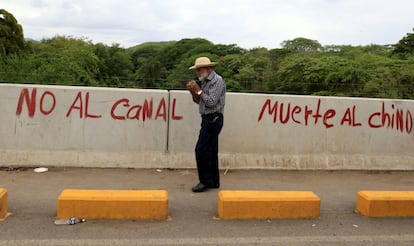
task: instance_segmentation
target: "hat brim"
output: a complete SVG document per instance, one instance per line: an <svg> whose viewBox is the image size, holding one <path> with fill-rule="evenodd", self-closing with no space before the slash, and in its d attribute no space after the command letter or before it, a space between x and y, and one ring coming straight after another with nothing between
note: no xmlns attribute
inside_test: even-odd
<svg viewBox="0 0 414 246"><path fill-rule="evenodd" d="M208 64L204 64L200 65L202 64L198 65L195 65L191 67L188 68L191 70L192 70L205 67L213 67L217 64L214 62L212 62Z"/></svg>

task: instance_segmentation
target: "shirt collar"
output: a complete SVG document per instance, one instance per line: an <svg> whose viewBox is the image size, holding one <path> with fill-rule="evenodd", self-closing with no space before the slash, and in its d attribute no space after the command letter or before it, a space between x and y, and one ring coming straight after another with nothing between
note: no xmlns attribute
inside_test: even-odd
<svg viewBox="0 0 414 246"><path fill-rule="evenodd" d="M207 78L205 80L206 82L210 81L214 78L215 74L216 74L214 70L207 76Z"/></svg>

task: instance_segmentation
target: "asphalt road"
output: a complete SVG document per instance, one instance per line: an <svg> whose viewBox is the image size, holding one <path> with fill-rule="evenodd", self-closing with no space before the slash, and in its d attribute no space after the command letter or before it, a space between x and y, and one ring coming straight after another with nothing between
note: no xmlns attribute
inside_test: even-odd
<svg viewBox="0 0 414 246"><path fill-rule="evenodd" d="M414 245L414 218L365 218L355 213L356 195L358 190L414 190L414 172L320 171L271 171L267 170L231 171L221 175L222 189L283 190L312 190L321 198L321 217L316 219L272 220L217 220L213 219L217 212L217 190L196 194L191 192L191 188L197 181L196 170L95 169L77 168L51 168L47 173L34 173L33 169L7 170L4 168L0 170L0 187L5 188L9 191L9 210L13 215L0 223L0 245L187 245L365 245ZM170 221L141 221L97 220L71 226L55 226L53 222L55 218L57 197L63 189L166 189L169 193L169 205Z"/></svg>

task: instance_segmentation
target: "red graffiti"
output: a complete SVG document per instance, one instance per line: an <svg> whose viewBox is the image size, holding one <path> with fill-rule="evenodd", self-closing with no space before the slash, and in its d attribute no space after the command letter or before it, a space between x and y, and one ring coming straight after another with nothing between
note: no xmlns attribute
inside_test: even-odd
<svg viewBox="0 0 414 246"><path fill-rule="evenodd" d="M344 115L343 116L340 124L343 125L347 122L348 124L348 126L356 127L358 126L362 126L362 123L360 123L356 122L356 108L355 104L352 108L352 114L351 112L351 108L347 108Z"/></svg>
<svg viewBox="0 0 414 246"><path fill-rule="evenodd" d="M176 115L175 111L176 105L176 98L174 98L172 104L172 117L171 115L172 120L182 120L183 118L183 116L180 116Z"/></svg>
<svg viewBox="0 0 414 246"><path fill-rule="evenodd" d="M32 89L31 93L29 93L29 89L28 88L24 88L21 92L19 97L17 106L16 111L16 116L20 116L23 110L23 105L25 101L27 107L28 113L28 117L33 118L36 112L36 104L37 88ZM43 92L40 98L40 112L44 115L48 115L52 113L55 108L56 104L56 99L55 95L51 92L50 91L46 91L44 92ZM45 102L46 96L48 96L52 102L50 107L49 109L45 109Z"/></svg>
<svg viewBox="0 0 414 246"><path fill-rule="evenodd" d="M405 132L409 134L413 131L413 118L411 113L409 110L405 110L405 114L403 109L396 109L394 104L391 105L391 112L387 112L385 107L385 103L383 101L381 111L373 113L369 116L368 123L371 128L381 128L385 127L398 130L401 132L407 131Z"/></svg>
<svg viewBox="0 0 414 246"><path fill-rule="evenodd" d="M334 118L336 114L336 111L334 109L330 109L326 111L323 118L323 124L324 124L326 128L330 128L334 127L334 124L330 124L329 125L328 120Z"/></svg>
<svg viewBox="0 0 414 246"><path fill-rule="evenodd" d="M115 120L141 120L143 121L155 119L153 120L162 119L165 123L169 114L168 105L164 97L158 102L155 112L154 109L154 101L152 98L148 100L145 98L143 103L130 105L130 100L126 98L123 98L115 101L110 110L110 117ZM17 116L21 115L24 107L26 104L28 115L31 118L35 117L37 104L39 104L39 110L41 114L46 116L51 114L55 109L57 105L57 100L55 94L50 91L43 92L38 103L37 100L37 88L30 89L24 88L21 91L18 101L16 111ZM90 92L85 92L79 91L66 112L66 118L72 117L75 111L78 111L80 119L87 118L91 118L95 119L102 118L102 114L92 114L90 111L90 107L91 97ZM176 103L177 99L173 98L171 106L171 120L182 120L183 116L178 115L176 112Z"/></svg>
<svg viewBox="0 0 414 246"><path fill-rule="evenodd" d="M78 92L78 93L72 104L69 109L66 115L66 117L69 117L74 109L77 110L79 110L79 116L82 120L83 117L88 118L100 118L103 116L101 115L95 115L89 114L89 99L90 95L89 92L86 92L85 101L85 105L83 102L82 96L82 92Z"/></svg>
<svg viewBox="0 0 414 246"><path fill-rule="evenodd" d="M316 109L313 109L307 105L303 108L298 105L291 106L291 103L287 103L287 105L285 108L285 103L274 102L272 107L272 101L269 99L267 99L262 107L258 119L259 123L263 118L264 114L267 110L268 115L273 115L273 123L277 123L278 118L282 124L287 124L291 118L293 122L297 124L304 124L306 126L310 125L309 120L310 118L314 118L314 125L318 124L320 117L323 123L326 128L330 128L334 126L334 125L328 121L336 115L336 111L333 109L329 109L321 114L320 105L321 107L321 100L319 99ZM301 114L303 110L303 114Z"/></svg>
<svg viewBox="0 0 414 246"><path fill-rule="evenodd" d="M294 124L303 124L307 127L310 123L312 118L314 118L313 124L317 125L321 117L323 125L328 129L335 126L332 122L338 112L334 109L328 109L322 112L321 111L321 100L319 99L316 107L294 105L277 101L273 102L268 98L264 103L260 111L258 118L258 122L262 121L263 118L266 113L270 116L273 116L273 123L280 121L281 124L288 124L291 119ZM386 111L385 102L382 102L382 109L379 111L371 114L368 119L367 125L372 128L382 128L386 127L411 134L413 130L413 118L412 114L409 110L399 109L395 107L395 104L391 104L391 110ZM340 121L341 126L359 127L363 126L363 122L358 121L356 115L357 107L354 105L346 109Z"/></svg>
<svg viewBox="0 0 414 246"><path fill-rule="evenodd" d="M140 117L144 122L148 119L152 119L153 111L153 98L149 102L145 99L143 105L130 105L130 100L126 98L122 98L114 103L111 109L111 117L116 120L140 120ZM167 110L166 103L163 97L158 104L157 110L154 119L162 118L165 122L167 119Z"/></svg>
<svg viewBox="0 0 414 246"><path fill-rule="evenodd" d="M55 108L56 104L56 99L55 95L51 92L49 91L45 91L42 95L40 99L40 112L45 115L49 115ZM48 110L44 109L44 103L45 97L48 95L52 100L52 104L50 108Z"/></svg>

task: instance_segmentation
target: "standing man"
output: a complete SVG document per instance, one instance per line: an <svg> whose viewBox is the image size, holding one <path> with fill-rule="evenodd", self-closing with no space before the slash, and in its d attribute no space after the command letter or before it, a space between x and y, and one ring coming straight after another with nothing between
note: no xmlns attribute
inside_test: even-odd
<svg viewBox="0 0 414 246"><path fill-rule="evenodd" d="M221 76L216 73L213 69L215 63L210 61L209 57L200 57L195 60L195 65L188 69L195 70L198 78L201 82L201 89L195 81L188 81L187 88L191 93L194 102L199 105L199 112L202 118L201 127L198 140L195 149L195 153L199 179L199 183L191 189L194 192L202 192L209 188L219 188L220 182L218 163L218 137L223 125L223 116L225 101L226 86L224 81Z"/></svg>

